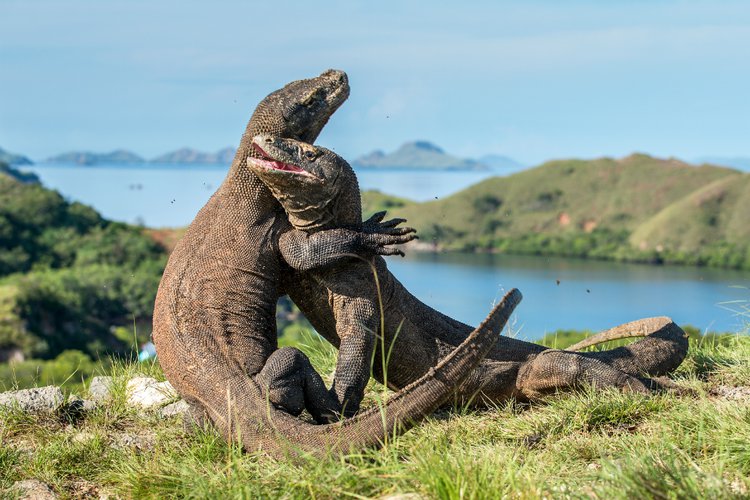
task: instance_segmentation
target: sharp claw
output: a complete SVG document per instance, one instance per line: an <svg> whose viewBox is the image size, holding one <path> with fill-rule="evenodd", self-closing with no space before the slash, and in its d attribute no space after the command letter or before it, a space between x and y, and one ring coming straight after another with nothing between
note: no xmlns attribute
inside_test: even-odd
<svg viewBox="0 0 750 500"><path fill-rule="evenodd" d="M382 226L387 227L394 227L407 221L405 220L407 219L400 218L396 218L381 223Z"/></svg>

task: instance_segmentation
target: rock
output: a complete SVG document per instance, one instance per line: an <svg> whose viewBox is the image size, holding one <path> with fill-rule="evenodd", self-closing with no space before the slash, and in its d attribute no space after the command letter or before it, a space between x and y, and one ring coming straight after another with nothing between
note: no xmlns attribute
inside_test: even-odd
<svg viewBox="0 0 750 500"><path fill-rule="evenodd" d="M0 406L16 407L25 412L50 412L55 410L64 402L64 397L60 388L55 386L48 386L44 387L6 392L0 394Z"/></svg>
<svg viewBox="0 0 750 500"><path fill-rule="evenodd" d="M98 402L105 401L111 397L111 390L113 382L112 377L108 376L97 376L92 379L89 386L89 394L92 400Z"/></svg>
<svg viewBox="0 0 750 500"><path fill-rule="evenodd" d="M152 378L148 377L136 377L127 382L128 403L143 409L152 409L163 405L177 398L177 394L169 382L159 382Z"/></svg>
<svg viewBox="0 0 750 500"><path fill-rule="evenodd" d="M180 400L176 402L168 405L164 407L159 411L159 415L163 418L169 418L187 414L189 410L189 406L186 401Z"/></svg>
<svg viewBox="0 0 750 500"><path fill-rule="evenodd" d="M11 492L21 500L53 500L57 498L57 496L47 484L35 479L18 481L11 488Z"/></svg>
<svg viewBox="0 0 750 500"><path fill-rule="evenodd" d="M750 386L737 386L719 385L710 390L709 394L731 400L735 400L750 399Z"/></svg>

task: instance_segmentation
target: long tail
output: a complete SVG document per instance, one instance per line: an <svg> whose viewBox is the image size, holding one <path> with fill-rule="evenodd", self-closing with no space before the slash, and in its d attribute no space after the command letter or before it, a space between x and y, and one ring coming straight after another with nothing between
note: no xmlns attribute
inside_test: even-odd
<svg viewBox="0 0 750 500"><path fill-rule="evenodd" d="M276 456L292 455L305 452L320 455L328 453L341 453L381 444L392 434L405 431L423 419L451 397L456 388L485 357L523 296L514 288L508 293L483 322L448 356L421 378L390 397L384 405L360 413L354 417L334 424L314 425L275 409L265 400L259 386L249 377L234 377L214 385L214 390L204 393L201 403L218 429L229 439L238 439L247 451L261 449Z"/></svg>
<svg viewBox="0 0 750 500"><path fill-rule="evenodd" d="M569 351L578 351L585 348L608 341L637 337L645 337L644 339L622 347L599 352L581 353L585 356L601 360L618 369L632 375L646 374L652 376L657 376L665 374L677 368L687 355L689 343L686 333L668 317L653 317L626 323L598 333L565 349Z"/></svg>

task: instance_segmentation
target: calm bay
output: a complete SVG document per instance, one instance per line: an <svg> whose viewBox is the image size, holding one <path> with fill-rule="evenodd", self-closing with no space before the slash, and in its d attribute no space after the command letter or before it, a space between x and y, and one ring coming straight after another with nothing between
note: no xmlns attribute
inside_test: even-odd
<svg viewBox="0 0 750 500"><path fill-rule="evenodd" d="M424 254L411 252L405 259L389 258L389 267L411 292L428 304L445 313L471 324L478 324L506 289L517 287L524 293L524 300L517 310L511 326L512 335L532 340L558 329L578 329L599 330L642 317L666 315L683 325L689 324L706 331L738 331L747 326L750 295L750 272L684 267L667 267L555 258L473 254ZM39 175L45 186L56 189L69 199L92 205L107 218L154 227L174 227L187 225L222 181L226 173L226 166L170 165L105 165L89 167L41 164L27 168ZM361 170L357 172L362 189L377 189L387 193L422 201L446 196L493 175L491 171L465 172L389 170Z"/></svg>

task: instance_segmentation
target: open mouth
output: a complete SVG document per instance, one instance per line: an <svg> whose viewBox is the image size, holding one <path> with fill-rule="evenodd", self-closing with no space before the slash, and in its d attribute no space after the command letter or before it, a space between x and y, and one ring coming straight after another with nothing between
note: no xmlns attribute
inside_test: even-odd
<svg viewBox="0 0 750 500"><path fill-rule="evenodd" d="M252 147L261 157L260 159L254 158L249 158L254 164L262 166L268 169L295 173L297 174L310 175L307 171L295 165L275 160L268 155L257 143L253 142Z"/></svg>

